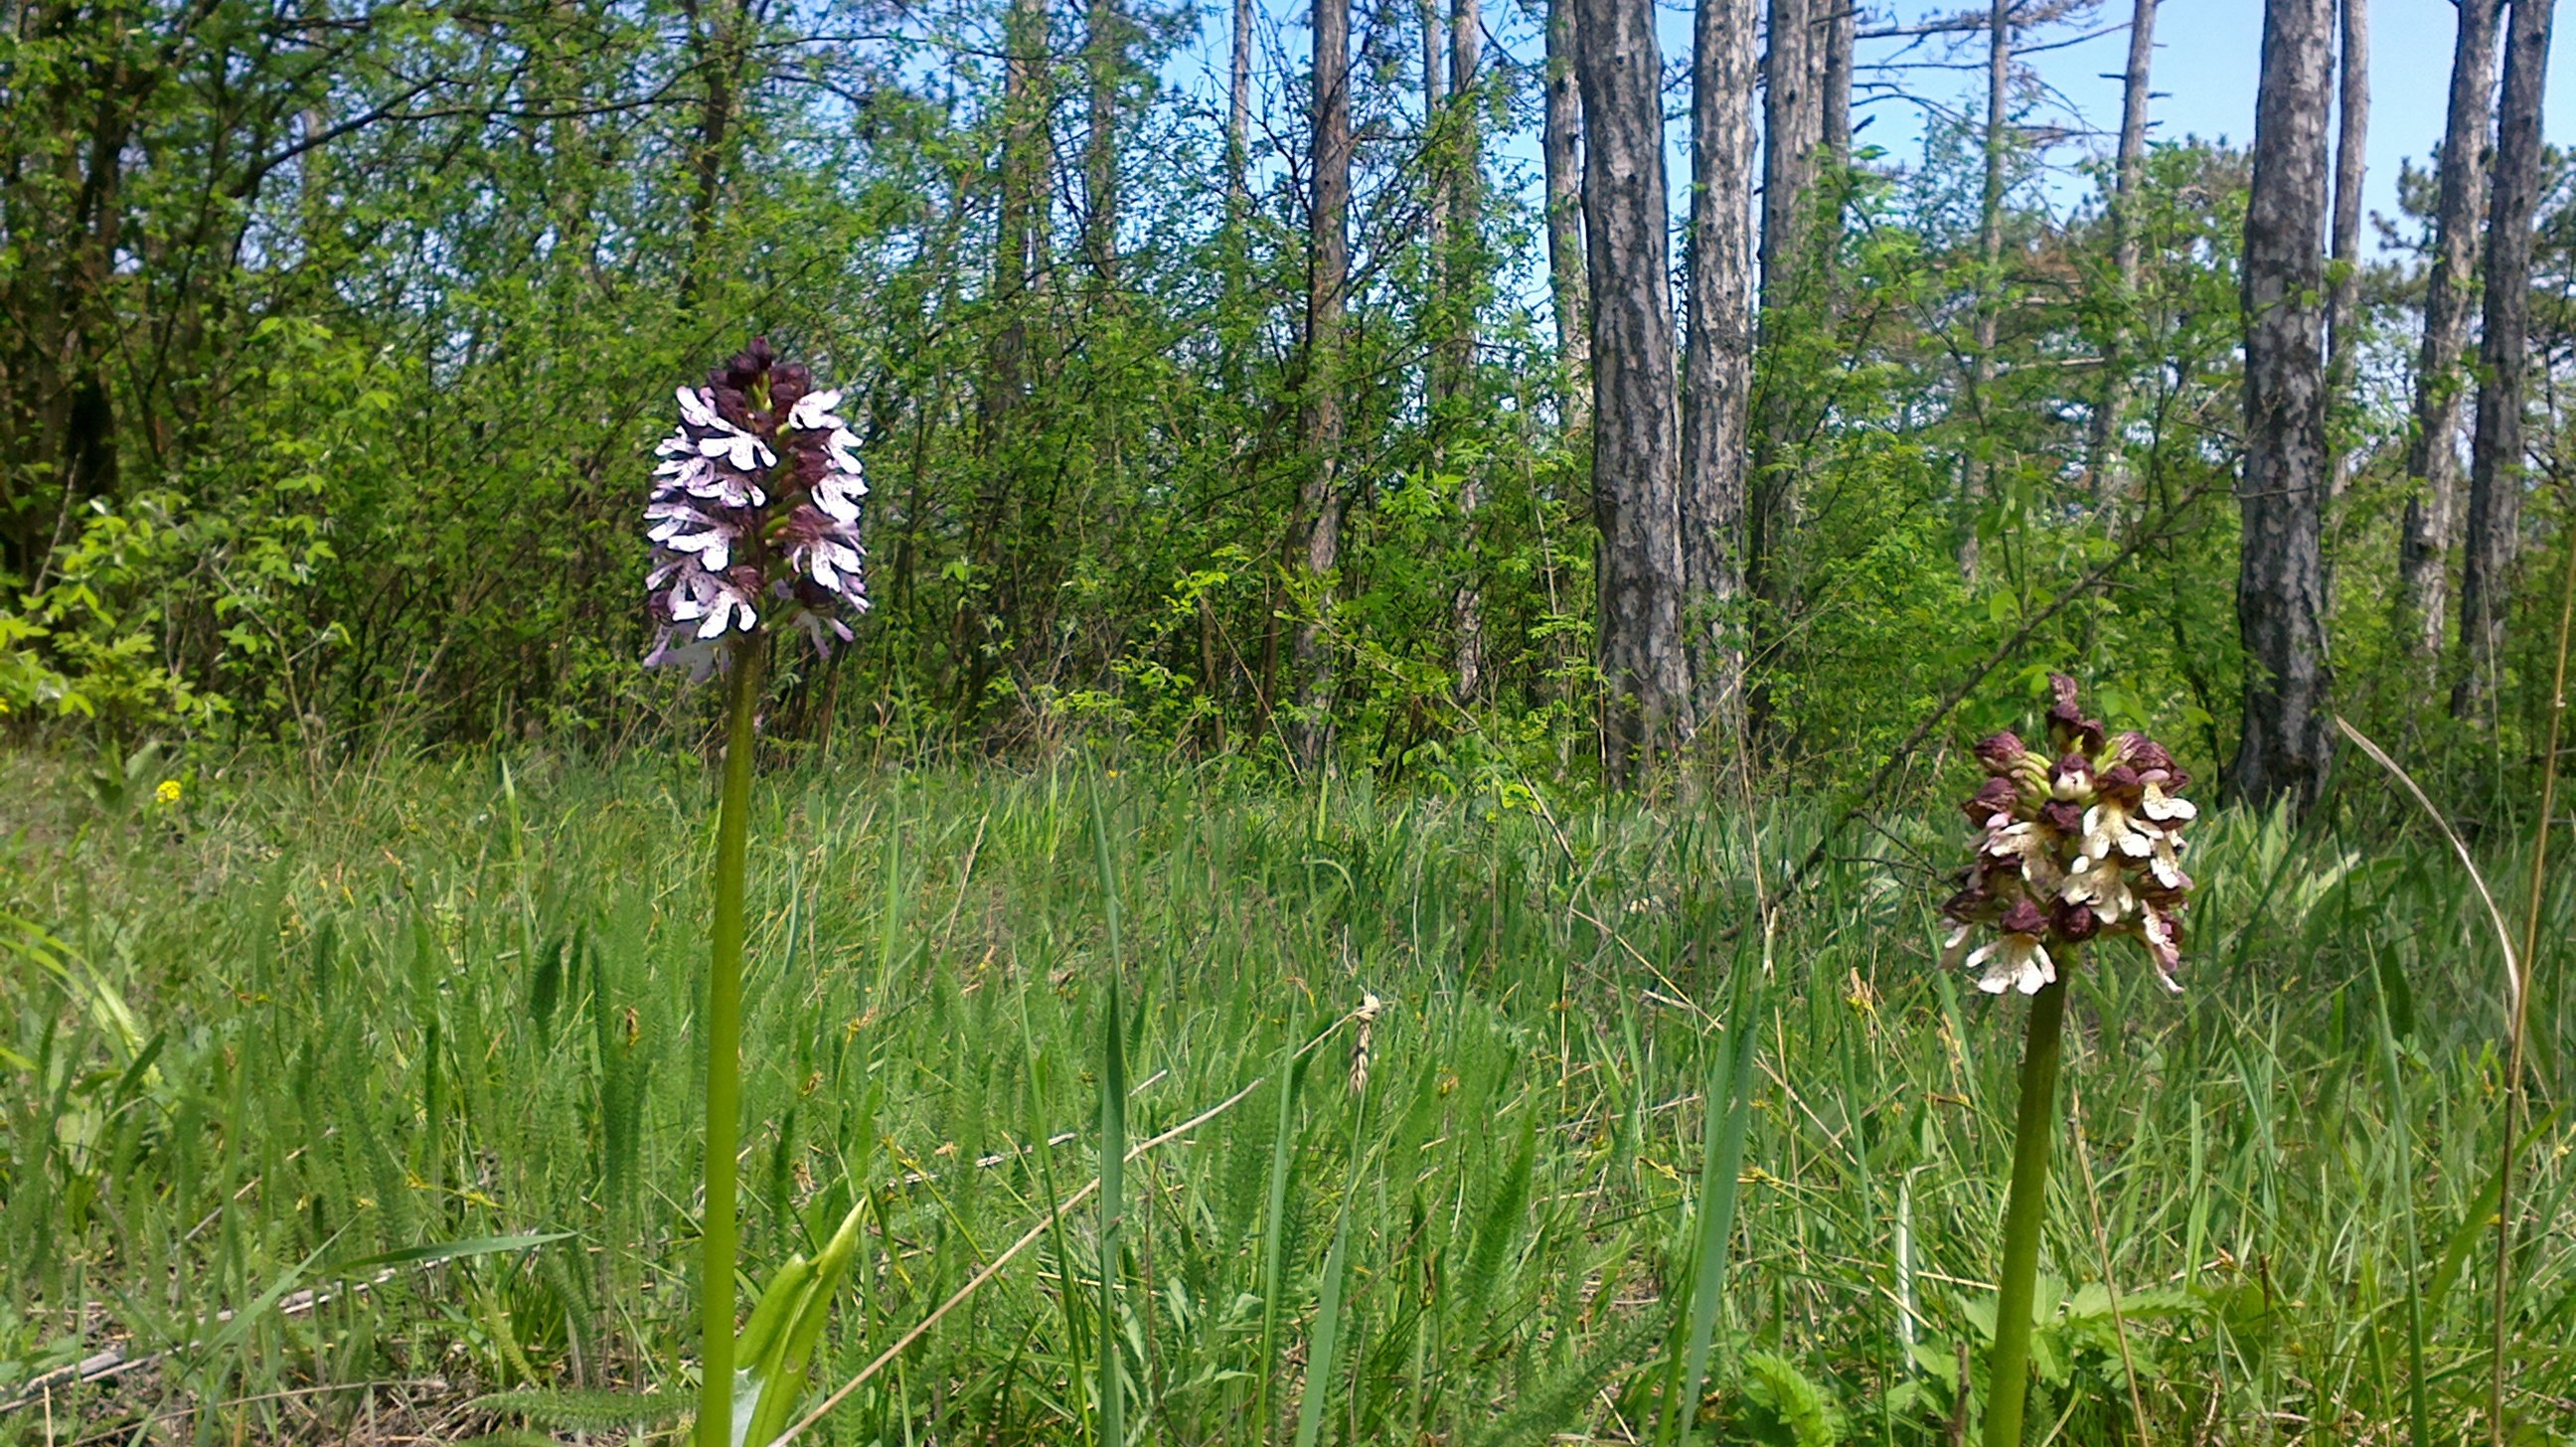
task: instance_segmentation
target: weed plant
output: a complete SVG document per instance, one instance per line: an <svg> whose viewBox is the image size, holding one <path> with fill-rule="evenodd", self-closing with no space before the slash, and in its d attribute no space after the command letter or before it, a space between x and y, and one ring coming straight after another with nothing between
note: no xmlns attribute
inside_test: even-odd
<svg viewBox="0 0 2576 1447"><path fill-rule="evenodd" d="M1173 767L1102 769L1064 763L952 773L774 770L754 792L741 1159L745 1260L813 1255L855 1203L861 1243L816 1359L817 1392L842 1384L1034 1226L1033 1244L804 1433L810 1443L1091 1442L1108 1419L1133 1443L1674 1441L1942 1443L1981 1393L2015 1097L2013 1031L1934 957L1956 824L1943 810L1844 835L1762 929L1755 866L1774 893L1817 842L1827 811L1590 804L1547 815L1345 784L1305 795ZM530 753L311 780L280 770L103 808L65 770L1 761L0 1441L230 1442L494 1435L612 1441L679 1421L691 1396L704 870L706 769L694 758L603 766ZM2353 796L2308 827L2211 809L2199 826L2188 995L2166 998L2145 964L2105 958L2071 1008L2069 1123L2043 1247L2030 1440L2195 1442L2446 1443L2485 1433L2504 1009L2493 935L2445 845ZM2576 1438L2576 1136L2565 1115L2568 935L2541 930L2529 1027L2534 1090L2516 1193L2507 1412L2526 1441ZM1126 1165L1108 1260L1095 1207L1052 1213L1098 1177L1101 1121L1146 1142L1260 1080L1241 1102ZM1352 1012L1376 993L1365 1088L1354 1090ZM1125 989L1115 995L1104 877L1115 878ZM2501 829L2482 861L2491 879L2520 877ZM1103 1062L1124 1073L1123 1109L1103 1112ZM2565 875L2544 917L2576 920Z"/></svg>

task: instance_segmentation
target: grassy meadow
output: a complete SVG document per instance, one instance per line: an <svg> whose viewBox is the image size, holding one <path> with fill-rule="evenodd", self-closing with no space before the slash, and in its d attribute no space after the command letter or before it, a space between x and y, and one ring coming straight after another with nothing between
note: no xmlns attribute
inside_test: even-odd
<svg viewBox="0 0 2576 1447"><path fill-rule="evenodd" d="M1511 804L1269 784L1067 756L1052 764L930 773L782 767L755 789L744 1075L743 1258L753 1285L865 1198L863 1249L817 1357L815 1399L849 1382L1025 1235L1030 1243L797 1439L818 1444L1097 1443L1101 1354L1117 1350L1129 1443L1191 1444L1658 1442L1945 1443L1981 1381L2024 1010L1937 966L1939 905L1968 836L1946 802L1843 831L1792 895L1779 891L1828 818L1821 805ZM73 768L20 758L0 766L0 1442L625 1441L674 1427L688 1410L711 778L695 757L601 765L531 752L312 777L280 767L102 802ZM2086 960L2074 989L2031 1421L2057 1443L2442 1443L2487 1440L2504 1019L2502 958L2460 861L2418 822L2335 809L2308 828L2212 810L2197 832L2186 996L2169 997L2128 941ZM2519 1441L2576 1442L2576 1124L2563 1116L2571 880L2558 872L2539 961L2532 1130L2514 1177L2508 1417ZM1101 1174L1100 1077L1123 1069L1129 1145L1177 1132L1125 1164L1118 1250L1104 1262L1096 1197L1059 1212ZM1678 1412L1695 1306L1714 1302L1703 1396ZM2518 924L2521 846L2491 840L2479 859Z"/></svg>

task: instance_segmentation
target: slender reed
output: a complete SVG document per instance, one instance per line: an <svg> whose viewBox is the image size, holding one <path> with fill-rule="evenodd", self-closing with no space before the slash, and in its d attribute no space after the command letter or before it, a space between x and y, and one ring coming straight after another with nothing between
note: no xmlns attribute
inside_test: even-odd
<svg viewBox="0 0 2576 1447"><path fill-rule="evenodd" d="M1703 1163L1698 1206L1699 1231L1684 1352L1676 1359L1681 1375L1667 1414L1669 1442L1686 1443L1705 1383L1724 1290L1755 1071L1759 976L1770 964L1771 923L1765 919L1761 959L1737 958L1723 1041L1708 1075L1704 1094L1709 1114L1703 1129Z"/></svg>
<svg viewBox="0 0 2576 1447"><path fill-rule="evenodd" d="M2510 1024L2507 1069L2508 1094L2499 1149L2495 1295L2493 1303L2493 1347L2489 1411L2492 1447L2503 1447L2506 1437L2504 1395L2508 1364L2508 1318L2513 1212L2513 1172L2519 1124L2526 1109L2524 1066L2529 1010L2543 905L2557 763L2567 706L2566 685L2571 623L2576 621L2576 521L2567 525L2560 618L2558 622L2546 741L2542 756L2538 815L2532 844L2524 928L2521 937L2519 989L2515 992Z"/></svg>
<svg viewBox="0 0 2576 1447"><path fill-rule="evenodd" d="M1099 1112L1101 1200L1099 1210L1100 1287L1099 1292L1098 1447L1125 1447L1124 1404L1117 1312L1123 1245L1126 1080L1122 1018L1123 960L1120 898L1106 819L1095 775L1085 778L1094 830L1096 871L1103 898L1108 940L1107 970L1103 978L1104 1014Z"/></svg>

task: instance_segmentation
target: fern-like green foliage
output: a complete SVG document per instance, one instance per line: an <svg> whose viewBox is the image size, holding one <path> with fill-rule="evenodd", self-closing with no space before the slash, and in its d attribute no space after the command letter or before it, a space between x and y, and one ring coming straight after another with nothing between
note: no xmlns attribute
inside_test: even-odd
<svg viewBox="0 0 2576 1447"><path fill-rule="evenodd" d="M1519 1144L1511 1161L1480 1214L1460 1282L1463 1320L1471 1323L1479 1319L1510 1250L1521 1238L1530 1190L1536 1145L1534 1116L1525 1118Z"/></svg>
<svg viewBox="0 0 2576 1447"><path fill-rule="evenodd" d="M616 1391L561 1388L530 1388L486 1395L470 1405L484 1411L515 1416L536 1427L579 1432L604 1432L622 1428L662 1426L675 1420L686 1405L680 1399ZM504 1432L482 1440L497 1442L513 1440Z"/></svg>
<svg viewBox="0 0 2576 1447"><path fill-rule="evenodd" d="M1550 1442L1560 1433L1573 1428L1604 1382L1665 1331L1670 1311L1660 1305L1603 1334L1593 1347L1560 1373L1523 1394L1514 1407L1471 1440L1471 1447L1513 1447Z"/></svg>
<svg viewBox="0 0 2576 1447"><path fill-rule="evenodd" d="M1747 1424L1755 1440L1785 1447L1837 1447L1847 1430L1844 1417L1825 1389L1807 1378L1794 1362L1773 1353L1749 1350L1742 1359L1743 1393L1754 1420Z"/></svg>

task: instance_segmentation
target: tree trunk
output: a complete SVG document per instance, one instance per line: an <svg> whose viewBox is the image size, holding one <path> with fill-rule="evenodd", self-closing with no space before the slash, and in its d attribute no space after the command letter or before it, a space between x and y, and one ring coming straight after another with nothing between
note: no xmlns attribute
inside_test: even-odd
<svg viewBox="0 0 2576 1447"><path fill-rule="evenodd" d="M2438 162L2434 255L2429 273L2413 403L2415 427L2408 458L2413 485L2401 528L2396 619L2398 647L2412 656L2424 684L2441 654L2447 613L2448 556L2458 509L2459 465L2456 442L2467 379L2461 368L2480 249L2479 230L2485 207L2502 0L2460 0L2444 138Z"/></svg>
<svg viewBox="0 0 2576 1447"><path fill-rule="evenodd" d="M1307 470L1299 501L1306 569L1317 591L1316 609L1326 607L1329 582L1338 566L1341 510L1337 470L1344 429L1339 383L1344 301L1349 259L1347 227L1352 149L1348 0L1312 0L1313 56L1311 146L1314 181L1310 213L1310 260L1301 423ZM1303 693L1295 740L1300 763L1311 770L1322 766L1330 736L1332 660L1318 617L1300 624L1295 646Z"/></svg>
<svg viewBox="0 0 2576 1447"><path fill-rule="evenodd" d="M2456 718L2483 713L2499 679L2511 578L2518 549L2521 495L2525 486L2524 409L2534 225L2543 161L2543 86L2551 35L2552 7L2548 0L2511 0L2505 46L2491 207L2488 221L2480 346L2480 377L2465 536L2459 632L2464 665L2451 704Z"/></svg>
<svg viewBox="0 0 2576 1447"><path fill-rule="evenodd" d="M125 232L124 167L144 87L121 46L83 66L0 76L12 104L26 112L9 126L25 149L11 155L0 193L0 230L10 238L11 264L0 268L0 293L9 323L0 351L0 555L0 576L14 586L43 588L58 548L81 528L85 504L120 492L119 423L108 368L119 352L119 323L111 297ZM81 23L66 16L28 16L21 10L19 25L25 28Z"/></svg>
<svg viewBox="0 0 2576 1447"><path fill-rule="evenodd" d="M1795 300L1806 251L1804 234L1816 176L1817 149L1822 139L1822 114L1817 93L1819 68L1815 56L1816 9L1828 0L1769 0L1767 41L1761 75L1764 92L1764 158L1761 250L1761 304L1766 317L1786 310Z"/></svg>
<svg viewBox="0 0 2576 1447"><path fill-rule="evenodd" d="M1836 278L1845 222L1844 209L1850 193L1846 175L1852 160L1852 91L1859 0L1816 0L1822 11L1816 38L1819 136L1824 159L1834 176L1829 206L1818 219L1822 230L1816 249L1825 304L1839 316L1840 293Z"/></svg>
<svg viewBox="0 0 2576 1447"><path fill-rule="evenodd" d="M1590 336L1580 142L1581 116L1579 89L1574 71L1573 0L1550 0L1547 11L1543 127L1543 153L1550 288L1560 374L1557 399L1561 423L1570 436L1588 433L1591 419Z"/></svg>
<svg viewBox="0 0 2576 1447"><path fill-rule="evenodd" d="M1959 563L1962 576L1973 582L1980 569L1979 502L1990 485L1992 442L1988 398L2001 301L2001 224L2005 171L2012 14L2012 0L1991 0L1988 29L1987 96L1983 142L1983 173L1979 233L1980 262L1972 345L1964 394L1974 432L1961 468Z"/></svg>
<svg viewBox="0 0 2576 1447"><path fill-rule="evenodd" d="M1046 172L1051 149L1047 123L1047 18L1043 0L1012 0L1005 22L1004 126L995 237L993 299L1002 319L992 347L991 384L982 403L988 433L1002 426L1026 389L1028 378L1026 298L1045 264L1045 213L1050 203Z"/></svg>
<svg viewBox="0 0 2576 1447"><path fill-rule="evenodd" d="M1449 176L1445 276L1449 317L1447 380L1453 397L1465 393L1474 381L1479 340L1478 311L1485 274L1481 228L1481 16L1478 0L1453 0L1450 18L1451 111L1448 141ZM1483 685L1484 651L1480 588L1474 572L1484 480L1479 465L1471 459L1462 469L1459 494L1464 553L1470 566L1453 600L1457 697L1463 702L1477 698Z"/></svg>
<svg viewBox="0 0 2576 1447"><path fill-rule="evenodd" d="M1822 127L1812 43L1816 0L1768 0L1767 41L1763 55L1763 174L1759 266L1759 345L1774 358L1796 325L1804 300L1808 253L1805 226ZM1758 741L1770 732L1770 699L1761 673L1770 638L1786 626L1795 601L1788 556L1798 503L1797 461L1788 455L1797 429L1797 388L1773 368L1760 386L1753 420L1745 553L1746 591L1754 603L1745 690L1748 728Z"/></svg>
<svg viewBox="0 0 2576 1447"><path fill-rule="evenodd" d="M2330 750L2322 592L2322 504L2326 486L2325 395L2322 382L2321 252L2326 206L2326 124L2334 0L2267 0L2243 264L2245 454L2239 492L2243 534L2236 608L2245 657L2242 730L2227 782L2238 797L2259 806L2286 799L2301 807L2314 800Z"/></svg>
<svg viewBox="0 0 2576 1447"><path fill-rule="evenodd" d="M694 181L688 208L689 251L678 291L682 309L693 308L699 299L705 273L712 259L708 254L729 155L738 96L748 52L744 30L750 23L749 0L715 0L713 12L701 21L699 0L688 0L686 11L690 24L694 67L703 73L698 132L690 155Z"/></svg>
<svg viewBox="0 0 2576 1447"><path fill-rule="evenodd" d="M1604 744L1607 776L1615 786L1633 783L1685 724L1690 700L1682 634L1673 318L1670 303L1660 61L1651 0L1576 0L1577 63L1586 120L1585 187L1596 401L1592 469L1593 507L1598 533L1596 654L1605 689Z"/></svg>
<svg viewBox="0 0 2576 1447"><path fill-rule="evenodd" d="M1086 11L1084 61L1089 100L1084 157L1085 214L1082 238L1086 255L1104 296L1115 288L1117 273L1116 230L1118 215L1117 158L1116 147L1119 86L1123 70L1123 20L1114 0L1090 0Z"/></svg>
<svg viewBox="0 0 2576 1447"><path fill-rule="evenodd" d="M1852 135L1852 89L1858 0L1820 0L1825 8L1821 37L1819 114L1820 136L1827 158L1837 169L1850 166Z"/></svg>
<svg viewBox="0 0 2576 1447"><path fill-rule="evenodd" d="M2347 398L2353 384L2360 284L2362 200L2369 105L2368 0L2339 0L2341 39L2337 99L2338 112L2330 250L2333 273L2326 314L2327 376L2330 402ZM2339 496L2345 484L2346 457L2338 446L2329 469L2330 496Z"/></svg>
<svg viewBox="0 0 2576 1447"><path fill-rule="evenodd" d="M1481 142L1479 104L1482 30L1479 0L1452 0L1450 23L1450 115L1445 124L1444 163L1446 167L1447 225L1445 266L1450 314L1450 380L1453 387L1463 386L1473 368L1478 341L1477 293L1487 275L1481 252Z"/></svg>
<svg viewBox="0 0 2576 1447"><path fill-rule="evenodd" d="M2122 120L2117 149L2115 188L2111 214L2117 284L2116 311L2105 341L2102 391L2088 426L2087 481L2097 515L2113 502L2118 492L2116 440L2120 419L2126 405L2129 334L2140 275L2141 255L2135 214L2136 198L2142 181L2157 0L2135 0L2123 86Z"/></svg>
<svg viewBox="0 0 2576 1447"><path fill-rule="evenodd" d="M1695 728L1716 729L1731 745L1740 731L1744 698L1741 602L1744 580L1747 433L1751 382L1752 198L1755 160L1753 116L1756 14L1754 0L1697 0L1692 75L1692 137L1694 176L1687 254L1690 311L1686 346L1682 449L1683 579Z"/></svg>
<svg viewBox="0 0 2576 1447"><path fill-rule="evenodd" d="M1121 208L1118 163L1120 93L1126 70L1126 20L1116 0L1088 0L1083 53L1088 105L1084 158L1085 213L1083 238L1093 282L1085 348L1096 361L1115 368L1126 344L1124 330L1117 322L1125 310L1120 284L1118 229ZM1091 471L1096 486L1113 486L1120 473L1127 413L1113 405L1089 408ZM1056 588L1040 583L1027 589L1033 603L1059 598ZM1056 510L1042 501L1031 516L1042 525L1052 521ZM1043 634L1032 618L1022 631L1033 642ZM1065 637L1050 628L1042 636Z"/></svg>
<svg viewBox="0 0 2576 1447"><path fill-rule="evenodd" d="M1432 249L1444 252L1448 235L1448 194L1441 181L1446 162L1442 154L1446 90L1438 0L1415 0L1421 50L1420 61L1424 112L1421 160L1428 200ZM1440 390L1436 378L1432 390Z"/></svg>
<svg viewBox="0 0 2576 1447"><path fill-rule="evenodd" d="M1239 230L1246 223L1249 198L1247 173L1251 96L1251 78L1255 16L1252 0L1233 0L1226 152L1229 221Z"/></svg>

